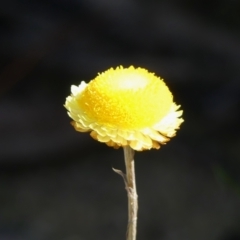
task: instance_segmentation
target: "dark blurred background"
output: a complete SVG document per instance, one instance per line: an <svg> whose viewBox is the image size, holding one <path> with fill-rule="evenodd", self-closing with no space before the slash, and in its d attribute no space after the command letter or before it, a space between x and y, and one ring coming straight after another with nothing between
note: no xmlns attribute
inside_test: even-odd
<svg viewBox="0 0 240 240"><path fill-rule="evenodd" d="M86 134L77 133L70 125L70 120L63 106L72 84L78 85L82 80L89 81L99 73L117 65L142 67L164 78L174 95L176 102L182 105L185 121L175 137L159 151L153 150L135 154L139 207L138 240L240 240L240 131L239 127L240 59L240 1L236 0L181 1L173 0L70 0L7 0L0 3L0 168L0 240L104 240L109 239L120 240L125 239L127 220L127 198L122 179L112 171L112 167L124 170L122 150L115 150L93 140Z"/></svg>

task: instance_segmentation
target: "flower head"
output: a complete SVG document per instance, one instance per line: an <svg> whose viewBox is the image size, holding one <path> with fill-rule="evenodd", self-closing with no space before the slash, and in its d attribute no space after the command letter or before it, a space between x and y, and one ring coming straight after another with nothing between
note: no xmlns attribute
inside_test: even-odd
<svg viewBox="0 0 240 240"><path fill-rule="evenodd" d="M163 80L153 74L142 68L133 68L135 67L124 68L121 66L114 69L112 68L100 74L93 80L86 84L83 80L79 86L72 86L71 89L72 94L67 97L65 104L68 114L73 120L72 124L77 131L82 132L86 132L91 131L90 135L97 140L115 148L128 145L135 150L139 151L154 148L159 149L161 144L165 144L175 133L183 121L181 117L183 111L178 111L178 107L173 101L173 97Z"/></svg>

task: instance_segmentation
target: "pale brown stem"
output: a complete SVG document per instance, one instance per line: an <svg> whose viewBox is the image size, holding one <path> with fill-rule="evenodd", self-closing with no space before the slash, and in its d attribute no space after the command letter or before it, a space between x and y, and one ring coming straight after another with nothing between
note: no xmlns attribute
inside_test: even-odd
<svg viewBox="0 0 240 240"><path fill-rule="evenodd" d="M125 162L126 170L126 188L128 196L128 219L127 236L126 240L136 240L137 230L137 220L138 202L138 198L137 194L135 177L134 158L134 150L128 146L124 147L123 146Z"/></svg>

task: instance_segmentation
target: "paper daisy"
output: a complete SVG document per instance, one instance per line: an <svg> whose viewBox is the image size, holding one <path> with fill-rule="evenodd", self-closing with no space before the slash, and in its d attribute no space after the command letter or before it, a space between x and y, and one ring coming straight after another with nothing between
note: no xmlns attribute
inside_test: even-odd
<svg viewBox="0 0 240 240"><path fill-rule="evenodd" d="M87 85L83 80L80 85L71 87L71 95L67 97L65 104L69 116L73 119L72 124L77 131L82 132L89 132L93 138L110 146L116 148L123 147L126 170L126 174L119 170L114 169L114 171L123 177L128 195L128 224L126 238L128 240L136 240L137 230L137 223L138 199L135 179L134 156L134 150L139 151L154 148L158 149L161 145L166 143L171 137L175 136L176 131L184 120L181 117L183 111L179 110L179 106L174 103L172 94L162 79L142 68L133 68L135 67L124 68L121 66L114 69L112 68L100 74Z"/></svg>
<svg viewBox="0 0 240 240"><path fill-rule="evenodd" d="M100 74L87 84L83 80L79 86L71 85L71 95L67 97L65 104L69 116L73 119L72 124L77 131L82 132L89 132L94 139L105 143L109 146L116 148L128 146L135 150L139 151L154 148L159 149L161 144L165 144L171 137L175 136L176 131L184 120L181 117L183 111L179 110L179 106L174 103L172 94L162 79L154 74L142 68L135 68L131 65L128 69L121 66L114 69L112 68Z"/></svg>

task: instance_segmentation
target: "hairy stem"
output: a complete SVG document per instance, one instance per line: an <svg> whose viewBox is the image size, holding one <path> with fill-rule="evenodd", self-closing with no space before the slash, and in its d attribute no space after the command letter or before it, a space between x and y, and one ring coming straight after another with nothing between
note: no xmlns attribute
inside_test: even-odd
<svg viewBox="0 0 240 240"><path fill-rule="evenodd" d="M136 240L137 230L137 220L138 202L138 198L137 194L135 177L134 156L134 150L132 149L128 146L124 147L123 146L125 162L126 170L126 188L128 196L128 219L127 236L126 240Z"/></svg>

